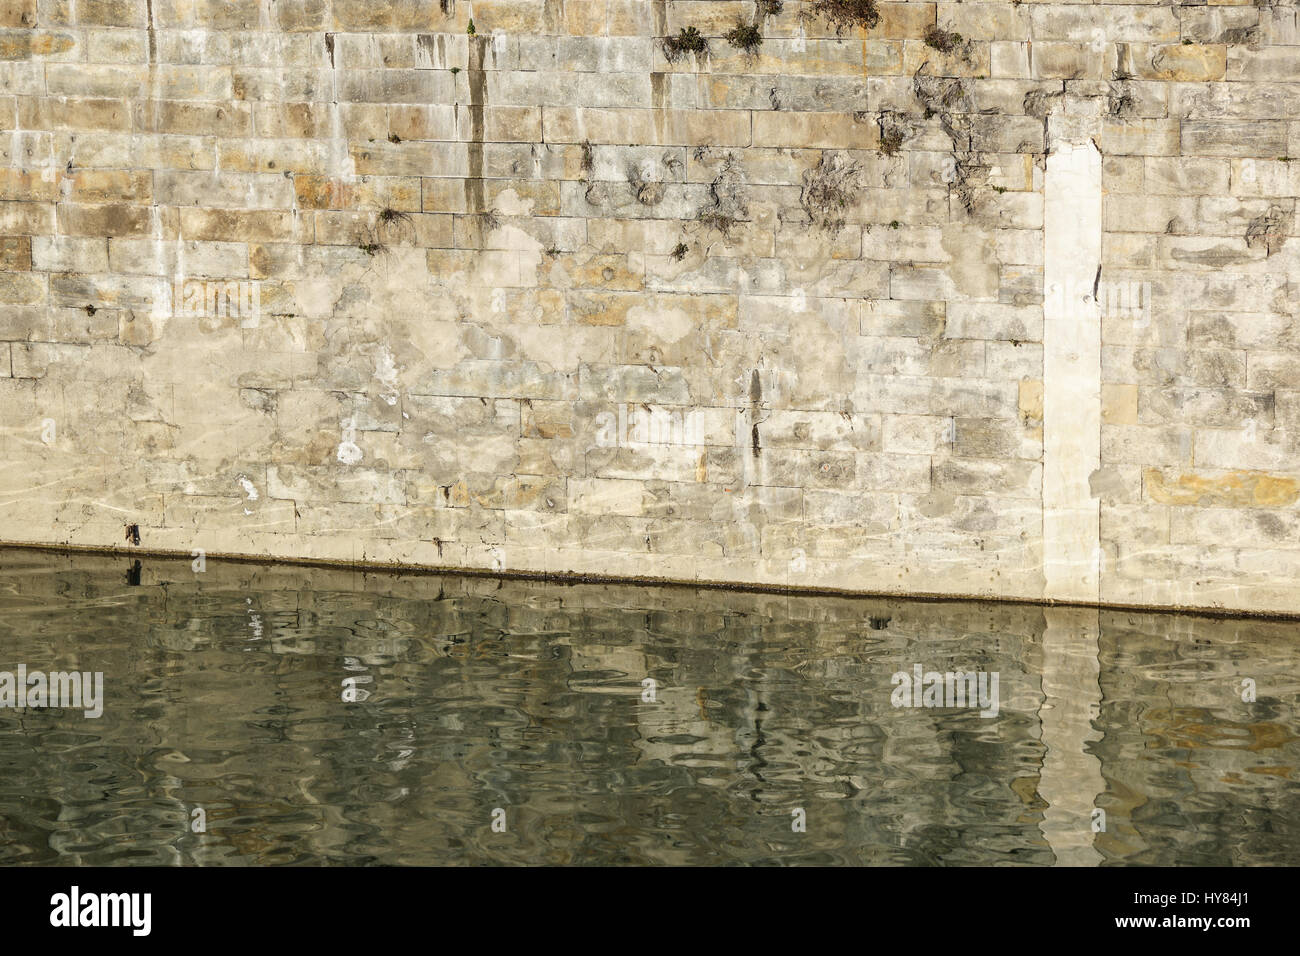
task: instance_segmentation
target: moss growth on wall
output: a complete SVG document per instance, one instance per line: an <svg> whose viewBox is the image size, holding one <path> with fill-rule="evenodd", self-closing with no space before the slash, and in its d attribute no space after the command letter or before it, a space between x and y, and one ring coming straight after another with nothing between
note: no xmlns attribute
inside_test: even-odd
<svg viewBox="0 0 1300 956"><path fill-rule="evenodd" d="M679 61L689 54L697 56L707 54L708 50L708 41L695 26L683 27L677 36L666 38L663 43L663 51L667 60L671 63Z"/></svg>

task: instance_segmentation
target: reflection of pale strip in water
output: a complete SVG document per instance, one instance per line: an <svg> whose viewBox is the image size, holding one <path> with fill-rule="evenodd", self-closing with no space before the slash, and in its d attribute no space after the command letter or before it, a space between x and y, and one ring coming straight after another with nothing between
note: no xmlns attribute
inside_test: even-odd
<svg viewBox="0 0 1300 956"><path fill-rule="evenodd" d="M1099 679L1099 611L1082 608L1048 608L1044 610L1042 681L1045 700L1040 710L1042 742L1046 749L1037 790L1047 805L1041 827L1058 865L1093 866L1101 864L1102 856L1095 847L1091 819L1096 795L1106 791L1099 760L1086 750L1090 742L1100 739L1091 722L1099 713L1101 694Z"/></svg>

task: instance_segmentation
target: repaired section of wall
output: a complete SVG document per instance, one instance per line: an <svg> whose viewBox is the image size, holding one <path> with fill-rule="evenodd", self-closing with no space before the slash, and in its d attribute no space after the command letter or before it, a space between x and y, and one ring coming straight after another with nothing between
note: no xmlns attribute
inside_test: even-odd
<svg viewBox="0 0 1300 956"><path fill-rule="evenodd" d="M1044 181L1044 246L1043 425L1044 447L1043 513L1045 594L1061 600L1097 602L1103 554L1100 545L1099 506L1089 483L1101 466L1101 335L1102 181L1101 158L1094 141L1101 129L1095 102L1084 102L1083 123L1076 117L1048 117L1049 150Z"/></svg>
<svg viewBox="0 0 1300 956"><path fill-rule="evenodd" d="M909 593L1300 612L1300 363L1294 206L1300 180L1300 38L1294 7L1009 2L838 4L870 12L864 26L827 19L823 4L638 0L10 0L0 12L0 541L136 548L191 552ZM749 53L724 38L738 23L757 26L763 42Z"/></svg>

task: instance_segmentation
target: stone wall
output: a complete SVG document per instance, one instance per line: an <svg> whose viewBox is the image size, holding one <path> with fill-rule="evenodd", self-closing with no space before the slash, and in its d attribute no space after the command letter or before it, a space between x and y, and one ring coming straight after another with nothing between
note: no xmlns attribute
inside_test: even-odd
<svg viewBox="0 0 1300 956"><path fill-rule="evenodd" d="M892 592L1300 612L1300 336L1295 201L1300 185L1300 34L1294 5L1009 2L830 4L868 9L870 26L836 23L818 3L680 0L4 0L0 5L0 346L0 537L3 541ZM724 36L738 24L757 27L762 43L747 53ZM707 43L665 46L692 26Z"/></svg>

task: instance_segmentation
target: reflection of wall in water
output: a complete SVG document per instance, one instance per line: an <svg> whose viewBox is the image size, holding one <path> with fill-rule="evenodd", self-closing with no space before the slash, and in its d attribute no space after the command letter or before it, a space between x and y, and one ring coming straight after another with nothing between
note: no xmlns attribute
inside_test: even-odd
<svg viewBox="0 0 1300 956"><path fill-rule="evenodd" d="M44 860L50 819L61 830L53 842L95 862L127 845L148 846L158 862L185 861L585 862L1052 862L1060 857L1059 833L1044 822L1051 746L1074 761L1081 724L1041 714L1045 682L1073 690L1068 633L1054 664L1044 658L1043 609L951 603L933 604L435 578L386 578L349 572L210 565L207 575L190 575L187 562L146 564L140 587L127 586L118 561L27 557L23 574L8 574L0 625L12 660L103 669L110 705L101 721L25 715L28 728L59 727L104 738L63 752L17 730L14 711L0 711L6 754L25 790L2 798L10 841ZM1295 626L1109 614L1102 617L1099 740L1087 747L1100 758L1109 828L1094 843L1108 858L1147 861L1296 860L1294 766ZM971 712L892 708L890 675L917 662L929 669L998 670L1002 713L992 721ZM347 657L373 677L370 699L347 705L339 697ZM103 806L72 804L106 773L113 792ZM188 808L207 807L209 833L187 834ZM52 631L50 608L71 604L88 610ZM509 833L489 834L489 813L496 805L508 809ZM1239 703L1239 676L1258 679L1260 702ZM789 809L807 809L808 833L791 834ZM656 703L639 699L645 675L658 681ZM1068 766L1056 779L1058 795L1075 780ZM254 640L249 607L257 607L263 634Z"/></svg>
<svg viewBox="0 0 1300 956"><path fill-rule="evenodd" d="M1097 843L1109 859L1133 862L1221 865L1295 861L1300 855L1300 796L1294 783L1300 747L1296 737L1295 703L1300 697L1300 680L1293 662L1298 625L1284 622L1195 619L1168 615L1103 612L1101 648L1103 703L1098 722L1105 736L1096 746L1109 788L1102 805L1109 815L1109 830ZM1259 699L1251 704L1241 700L1241 677L1256 679Z"/></svg>

